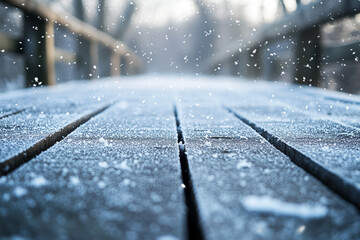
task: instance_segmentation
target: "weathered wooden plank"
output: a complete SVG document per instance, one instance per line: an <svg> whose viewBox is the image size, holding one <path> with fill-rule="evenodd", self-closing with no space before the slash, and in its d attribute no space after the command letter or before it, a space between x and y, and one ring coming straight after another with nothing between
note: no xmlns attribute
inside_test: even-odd
<svg viewBox="0 0 360 240"><path fill-rule="evenodd" d="M170 94L161 94L174 88L174 82L164 82L165 77L150 81L151 76L130 81L98 81L81 84L72 83L56 88L46 88L10 93L0 96L0 110L30 108L26 112L0 119L1 138L9 138L12 134L22 147L22 138L31 139L26 133L41 139L46 135L44 129L57 131L63 124L79 117L97 106L110 102L120 96L120 102L103 114L91 119L59 143L5 177L0 178L0 235L10 237L14 235L36 239L41 235L45 238L97 238L146 238L153 239L157 237L184 238L184 223L184 210L178 211L182 196L174 118L172 114ZM250 238L285 239L302 238L359 239L360 220L355 207L345 201L298 167L247 126L226 111L219 103L239 107L239 115L244 111L251 120L255 119L275 133L281 126L288 139L301 144L313 154L327 161L333 156L338 169L349 172L350 166L345 155L352 157L360 147L349 140L358 140L358 130L335 123L321 112L315 114L317 101L332 102L341 116L341 110L352 97L342 98L339 103L328 98L336 98L338 94L315 97L312 91L297 90L298 86L293 85L244 82L230 78L218 78L222 81L179 80L180 88L179 114L196 198L200 215L200 223L207 239L229 239ZM308 112L298 111L305 106L298 101L313 105ZM352 180L359 177L357 167L352 166ZM346 133L329 140L333 132ZM299 130L294 126L300 122L304 128ZM357 119L355 107L351 119ZM6 146L6 140L0 140L0 146ZM64 109L70 109L68 118Z"/></svg>
<svg viewBox="0 0 360 240"><path fill-rule="evenodd" d="M55 85L55 61L58 60L62 61L75 60L79 67L77 74L78 78L85 79L103 76L110 76L112 73L119 74L118 67L111 68L108 62L104 64L105 69L98 69L99 61L98 57L105 52L106 57L110 59L109 53L113 52L118 55L122 55L127 61L132 63L129 73L141 70L142 60L129 48L122 42L115 39L107 33L100 31L88 24L74 17L61 13L57 13L37 1L10 0L1 1L24 11L25 27L24 39L21 41L2 35L1 38L0 48L4 50L20 53L24 53L25 57L26 82L26 86L31 87L41 85ZM53 24L64 26L79 37L79 44L77 53L72 56L55 50ZM81 19L83 18L82 7L82 3L77 3L79 10L76 15ZM98 53L98 47L102 47L107 50Z"/></svg>
<svg viewBox="0 0 360 240"><path fill-rule="evenodd" d="M25 150L18 154L5 160L5 161L0 163L0 175L5 175L19 167L29 161L34 157L44 151L45 151L52 146L57 142L60 141L78 127L86 122L93 117L107 109L110 105L106 105L93 111L83 116L64 126L60 129L51 133L34 143L29 147Z"/></svg>
<svg viewBox="0 0 360 240"><path fill-rule="evenodd" d="M288 239L293 238L306 239L327 238L331 239L340 238L356 238L360 237L359 225L359 217L356 209L331 191L314 178L295 165L284 155L277 150L258 134L212 101L213 97L203 97L209 93L201 90L191 91L187 90L181 95L180 114L181 129L184 135L190 170L204 233L207 239ZM212 96L217 94L215 89ZM196 97L191 93L196 93Z"/></svg>
<svg viewBox="0 0 360 240"><path fill-rule="evenodd" d="M292 160L318 178L325 184L356 206L360 208L360 173L357 169L360 161L360 144L357 137L360 136L360 130L325 119L312 114L305 114L293 109L288 109L282 105L266 103L261 105L255 101L250 104L245 105L240 103L236 105L235 111L242 120L258 131L278 148L289 156Z"/></svg>
<svg viewBox="0 0 360 240"><path fill-rule="evenodd" d="M85 38L95 40L108 47L115 50L121 54L125 55L137 64L141 66L141 59L129 48L122 42L115 39L108 34L100 31L88 24L72 16L62 13L57 13L40 3L35 1L29 0L1 0L5 3L23 10L26 14L30 14L34 15L39 16L44 19L48 19L48 21L54 23L59 24L65 26L71 31L80 35Z"/></svg>
<svg viewBox="0 0 360 240"><path fill-rule="evenodd" d="M284 112L290 111L294 110L304 114L310 115L316 118L330 120L345 125L360 128L360 123L359 119L360 113L360 98L356 98L355 96L350 96L344 93L341 93L328 90L321 90L317 88L312 88L286 84L268 84L260 83L250 88L245 86L241 91L245 91L245 95L239 95L235 93L236 97L241 101L249 100L249 96L253 95L257 96L256 101L258 105L262 105L265 103L275 103L284 107Z"/></svg>
<svg viewBox="0 0 360 240"><path fill-rule="evenodd" d="M11 106L16 104L17 108L27 110L18 114L7 117L0 120L0 127L1 131L0 138L0 152L1 174L6 173L19 165L14 165L14 161L18 162L22 158L27 160L27 156L22 156L25 154L35 146L41 145L53 141L54 134L57 135L63 131L65 126L71 128L71 124L91 113L95 112L112 102L116 97L116 90L107 90L107 96L102 96L105 94L101 91L101 87L97 92L91 89L95 86L76 85L68 85L68 87L53 89L42 89L35 91L25 91L14 96L11 93L3 95L0 99L0 106Z"/></svg>
<svg viewBox="0 0 360 240"><path fill-rule="evenodd" d="M359 161L358 153L359 145L358 139L359 133L359 117L360 111L357 98L348 96L344 94L287 84L258 83L251 86L241 85L235 88L239 92L227 93L219 93L220 97L225 104L239 107L238 115L242 117L246 122L256 128L276 146L291 157L293 161L302 166L355 205L359 207L359 174L357 168Z"/></svg>
<svg viewBox="0 0 360 240"><path fill-rule="evenodd" d="M6 237L20 236L29 239L56 239L60 238L83 239L185 239L185 213L178 150L175 122L171 100L156 91L150 92L133 89L133 96L129 90L119 103L100 115L80 127L63 140L12 174L0 180L0 190L2 194L0 212L0 235Z"/></svg>
<svg viewBox="0 0 360 240"><path fill-rule="evenodd" d="M316 118L330 120L343 125L350 126L360 129L360 123L359 119L360 113L360 101L356 102L355 98L345 98L339 93L334 97L325 93L323 94L319 91L309 91L312 89L305 89L301 91L296 91L292 94L287 93L287 96L282 96L282 94L278 94L279 98L276 102L287 102L287 106L290 110L294 109L300 112L305 114L312 115ZM293 97L297 96L295 100L289 101L285 101L286 97L288 100L291 94Z"/></svg>

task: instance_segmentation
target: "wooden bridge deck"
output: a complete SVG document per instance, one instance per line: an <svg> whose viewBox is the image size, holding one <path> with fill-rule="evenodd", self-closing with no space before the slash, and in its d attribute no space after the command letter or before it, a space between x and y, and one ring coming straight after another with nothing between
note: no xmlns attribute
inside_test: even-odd
<svg viewBox="0 0 360 240"><path fill-rule="evenodd" d="M157 239L161 240L188 239L360 239L360 99L339 93L281 83L259 82L247 82L230 78L204 79L143 76L88 82L75 82L54 87L22 90L0 96L0 169L0 239L118 239Z"/></svg>

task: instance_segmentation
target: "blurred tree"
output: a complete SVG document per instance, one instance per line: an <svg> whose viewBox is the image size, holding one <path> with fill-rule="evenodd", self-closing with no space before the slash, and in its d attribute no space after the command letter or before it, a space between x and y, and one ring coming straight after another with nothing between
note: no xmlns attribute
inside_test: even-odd
<svg viewBox="0 0 360 240"><path fill-rule="evenodd" d="M199 10L200 19L200 23L199 28L200 28L199 35L199 39L197 49L198 58L202 60L203 60L210 56L213 51L212 48L212 44L214 43L215 21L210 13L210 11L207 7L203 0L194 0L195 3Z"/></svg>
<svg viewBox="0 0 360 240"><path fill-rule="evenodd" d="M85 21L85 17L84 10L83 0L73 0L74 16L83 21Z"/></svg>
<svg viewBox="0 0 360 240"><path fill-rule="evenodd" d="M281 7L283 11L283 12L287 12L288 11L286 6L284 2L284 0L279 0L279 4Z"/></svg>
<svg viewBox="0 0 360 240"><path fill-rule="evenodd" d="M118 22L116 31L115 36L118 39L122 39L125 32L128 28L131 21L131 19L134 14L136 9L136 5L134 1L129 1L119 22Z"/></svg>
<svg viewBox="0 0 360 240"><path fill-rule="evenodd" d="M106 32L108 31L108 27L106 27L106 23L107 9L107 0L98 0L97 11L97 19L96 26L98 29L103 31Z"/></svg>

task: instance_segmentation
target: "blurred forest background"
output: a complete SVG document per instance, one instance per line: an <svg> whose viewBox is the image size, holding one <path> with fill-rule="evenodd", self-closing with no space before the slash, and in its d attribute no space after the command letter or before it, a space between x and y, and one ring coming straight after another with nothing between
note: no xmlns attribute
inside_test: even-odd
<svg viewBox="0 0 360 240"><path fill-rule="evenodd" d="M255 33L259 27L267 23L274 21L287 12L295 11L297 0L140 0L135 1L119 0L83 0L83 5L79 4L80 0L37 0L67 15L73 15L109 33L117 39L123 41L141 56L146 64L145 72L155 74L166 73L202 75L201 63L206 59L227 46L236 43L241 48L248 36ZM335 63L323 64L321 75L321 86L336 90L355 93L360 93L360 65L357 61L349 63L345 61ZM321 29L321 41L326 46L338 45L360 41L360 15L325 24ZM0 57L0 91L6 91L23 87L24 83L23 63L22 58L14 54L5 54L1 50ZM288 42L268 46L274 55L273 60L276 64L277 71L268 80L292 81L287 69L292 67L291 62L293 52ZM21 12L0 3L0 25L1 31L15 37L21 37L23 25L23 17ZM70 50L76 46L75 37L64 29L57 27L55 37L56 45ZM75 78L72 62L65 63L57 63L57 70L56 77L58 82L64 82ZM230 69L220 69L215 74L228 74ZM311 4L312 0L302 0L302 4Z"/></svg>

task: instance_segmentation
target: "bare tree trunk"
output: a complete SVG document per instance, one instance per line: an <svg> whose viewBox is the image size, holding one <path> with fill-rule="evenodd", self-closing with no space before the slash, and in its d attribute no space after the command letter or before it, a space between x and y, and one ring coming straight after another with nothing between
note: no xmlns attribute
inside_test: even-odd
<svg viewBox="0 0 360 240"><path fill-rule="evenodd" d="M135 2L133 1L129 1L126 8L125 9L123 15L122 13L123 18L118 22L117 31L116 29L115 37L118 39L122 39L124 34L128 27L130 23L132 17L135 11L136 7Z"/></svg>
<svg viewBox="0 0 360 240"><path fill-rule="evenodd" d="M105 15L106 17L107 4L107 0L98 0L98 4L97 9L98 12L96 26L99 30L101 30L105 32L107 32L106 22Z"/></svg>
<svg viewBox="0 0 360 240"><path fill-rule="evenodd" d="M279 4L280 4L283 10L283 12L287 13L285 12L287 12L287 8L283 0L279 0Z"/></svg>
<svg viewBox="0 0 360 240"><path fill-rule="evenodd" d="M213 50L212 44L214 44L214 23L212 18L208 11L208 10L203 1L204 0L195 0L195 4L196 4L199 10L200 20L200 34L198 50L198 56L201 61L203 61L210 56Z"/></svg>
<svg viewBox="0 0 360 240"><path fill-rule="evenodd" d="M75 17L83 21L85 21L84 8L83 1L81 0L73 0L73 5Z"/></svg>

